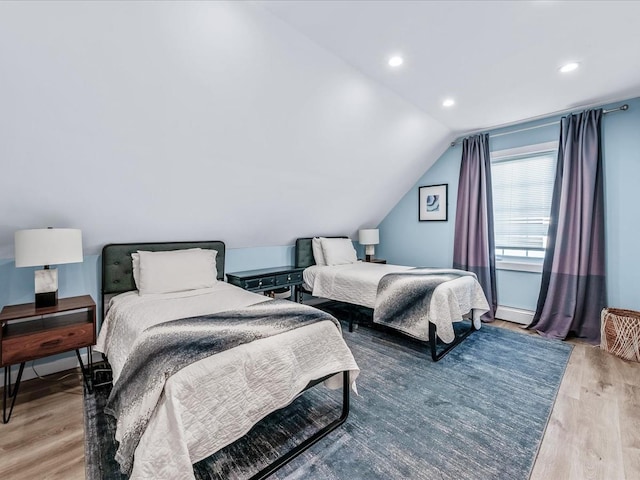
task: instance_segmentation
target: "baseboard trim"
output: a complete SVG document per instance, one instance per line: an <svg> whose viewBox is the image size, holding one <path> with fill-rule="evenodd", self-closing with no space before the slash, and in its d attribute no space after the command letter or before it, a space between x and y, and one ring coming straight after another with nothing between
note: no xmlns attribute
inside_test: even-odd
<svg viewBox="0 0 640 480"><path fill-rule="evenodd" d="M532 322L535 311L521 309L505 306L498 306L495 316L499 319L505 320L524 325L528 325Z"/></svg>
<svg viewBox="0 0 640 480"><path fill-rule="evenodd" d="M67 357L47 362L46 359L40 360L36 360L35 367L40 376L45 376L54 374L77 368L79 368L79 364L76 355ZM25 381L37 378L37 376L31 367L32 362L30 361L26 362L21 381ZM19 364L11 367L11 384L15 383L19 368ZM93 359L94 363L102 360L101 354L97 352L93 352ZM81 353L81 356L83 363L87 364L87 354L85 350L85 353Z"/></svg>

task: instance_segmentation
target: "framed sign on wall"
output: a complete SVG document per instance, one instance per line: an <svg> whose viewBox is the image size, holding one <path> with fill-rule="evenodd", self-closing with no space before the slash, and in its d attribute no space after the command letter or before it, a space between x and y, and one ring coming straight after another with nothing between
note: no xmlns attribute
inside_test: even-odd
<svg viewBox="0 0 640 480"><path fill-rule="evenodd" d="M448 184L441 184L439 185L419 186L419 221L448 221Z"/></svg>

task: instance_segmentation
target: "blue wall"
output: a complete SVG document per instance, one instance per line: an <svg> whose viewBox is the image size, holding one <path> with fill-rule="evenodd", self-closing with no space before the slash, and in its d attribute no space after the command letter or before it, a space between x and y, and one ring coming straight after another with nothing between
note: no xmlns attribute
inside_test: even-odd
<svg viewBox="0 0 640 480"><path fill-rule="evenodd" d="M84 257L84 263L61 265L57 266L59 281L59 298L88 294L99 304L100 290L101 260L100 255L89 255ZM292 265L294 257L294 246L271 246L267 247L228 249L226 255L225 272L230 272L277 266ZM34 298L34 268L15 268L13 259L0 260L0 306L33 302Z"/></svg>
<svg viewBox="0 0 640 480"><path fill-rule="evenodd" d="M59 298L90 294L98 305L100 296L101 268L101 255L86 255L83 263L61 265L55 266L58 270L59 284ZM227 248L225 262L225 273L264 268L294 265L295 245L275 246L244 248ZM16 268L13 259L0 259L0 309L6 305L34 302L34 268ZM360 258L364 256L364 248L355 241L354 246Z"/></svg>
<svg viewBox="0 0 640 480"><path fill-rule="evenodd" d="M603 157L605 173L605 182L608 300L609 305L624 308L640 309L640 296L637 291L640 280L640 254L637 240L640 236L640 217L636 192L640 178L640 98L608 105L604 109L629 103L629 110L605 115L603 123ZM415 265L452 266L452 257L458 180L461 157L461 145L448 149L401 200L380 224L380 244L377 249L377 256L398 264ZM499 303L504 306L535 310L541 277L539 273L519 272L500 270L497 276ZM558 120L560 115L490 131L490 148L493 151L558 140L560 126L554 125L497 137L491 135L544 124ZM449 183L448 222L418 222L418 186Z"/></svg>

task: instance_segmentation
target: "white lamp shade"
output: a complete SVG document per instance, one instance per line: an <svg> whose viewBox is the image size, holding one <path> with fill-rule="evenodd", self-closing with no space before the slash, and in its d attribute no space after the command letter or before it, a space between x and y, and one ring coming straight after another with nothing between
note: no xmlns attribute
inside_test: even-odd
<svg viewBox="0 0 640 480"><path fill-rule="evenodd" d="M375 245L379 244L379 229L363 229L359 231L359 243L362 245Z"/></svg>
<svg viewBox="0 0 640 480"><path fill-rule="evenodd" d="M77 229L36 229L22 230L15 232L15 267L25 267L83 262L82 237L81 230Z"/></svg>

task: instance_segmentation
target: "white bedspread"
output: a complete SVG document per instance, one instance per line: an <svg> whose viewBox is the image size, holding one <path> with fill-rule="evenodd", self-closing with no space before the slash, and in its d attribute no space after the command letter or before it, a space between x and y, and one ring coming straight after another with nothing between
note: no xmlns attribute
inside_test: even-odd
<svg viewBox="0 0 640 480"><path fill-rule="evenodd" d="M407 271L415 268L412 267L364 262L357 263L333 266L312 266L305 269L303 273L304 286L316 296L363 306L371 308L375 308L378 283L385 274ZM480 317L490 309L483 291L473 273L439 285L433 294L429 311L425 312L426 320L436 325L438 337L445 343L451 343L455 338L453 322L462 321L462 315L472 311L474 326L479 329L481 325ZM451 272L451 269L433 269L433 272Z"/></svg>
<svg viewBox="0 0 640 480"><path fill-rule="evenodd" d="M360 371L340 332L332 322L324 321L236 347L192 364L168 379L164 393L136 451L131 479L194 479L191 465L238 439L250 430L253 425L270 413L287 405L311 380L349 369L352 384ZM132 351L141 332L149 326L175 319L224 311L268 300L270 298L250 293L221 281L213 288L181 293L140 296L134 291L114 297L98 338L96 350L106 354L113 368L114 382L118 379L128 355ZM332 389L343 385L338 374L325 382Z"/></svg>

